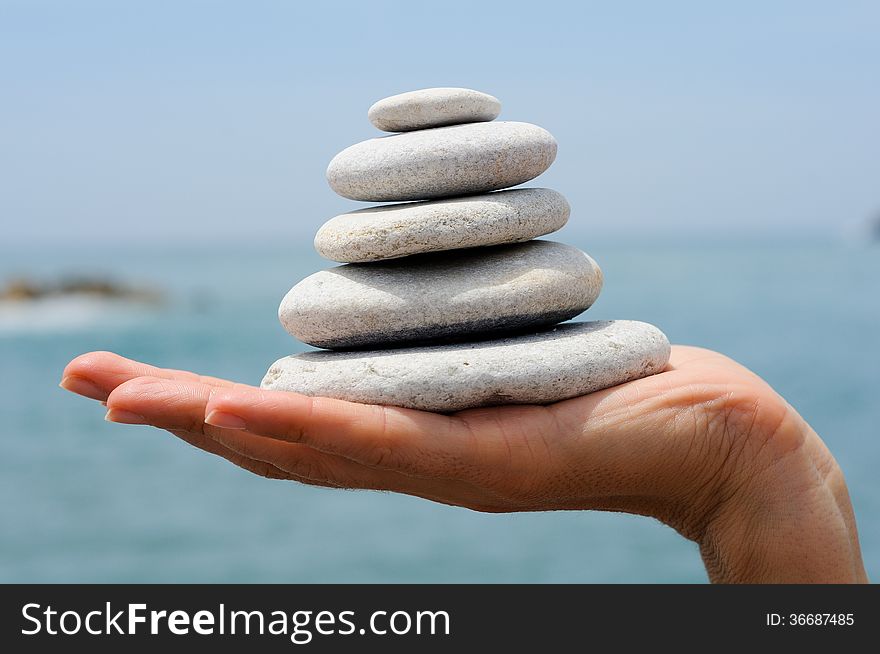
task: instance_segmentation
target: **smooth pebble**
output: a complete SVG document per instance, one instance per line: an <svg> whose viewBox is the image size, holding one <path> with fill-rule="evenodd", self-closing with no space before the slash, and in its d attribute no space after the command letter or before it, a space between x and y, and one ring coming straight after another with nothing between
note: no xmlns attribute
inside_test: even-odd
<svg viewBox="0 0 880 654"><path fill-rule="evenodd" d="M368 112L369 121L378 129L389 132L402 132L456 124L491 121L499 115L501 108L499 100L493 96L474 90L462 88L431 88L403 93L385 98L372 105Z"/></svg>
<svg viewBox="0 0 880 654"><path fill-rule="evenodd" d="M441 127L398 134L372 139L350 146L335 156L328 166L326 175L331 188L343 197L365 201L407 201L486 192L518 185L537 177L551 165L556 156L557 144L552 135L543 128L528 123L500 121Z"/></svg>
<svg viewBox="0 0 880 654"><path fill-rule="evenodd" d="M651 324L633 321L602 321L562 324L543 332L511 338L447 345L362 352L309 352L283 358L273 364L262 381L263 388L372 404L389 405L431 411L448 412L483 406L515 404L546 404L582 395L661 372L669 361L670 345L664 334Z"/></svg>
<svg viewBox="0 0 880 654"><path fill-rule="evenodd" d="M299 340L318 347L338 349L393 345L549 325L571 318L588 308L598 296L602 285L602 273L595 261L575 247L550 241L537 240L525 243L420 255L386 262L350 264L318 272L301 281L288 292L279 307L279 318L285 329Z"/></svg>
<svg viewBox="0 0 880 654"><path fill-rule="evenodd" d="M502 191L453 199L373 207L339 215L329 220L318 230L314 243L317 252L326 258L341 262L371 262L430 252L520 242L557 231L565 225L570 213L570 205L560 193L546 188L528 188Z"/></svg>

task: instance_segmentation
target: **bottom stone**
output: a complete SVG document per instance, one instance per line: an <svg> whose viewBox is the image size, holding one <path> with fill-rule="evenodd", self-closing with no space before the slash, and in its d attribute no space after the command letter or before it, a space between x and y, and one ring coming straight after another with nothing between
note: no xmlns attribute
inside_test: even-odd
<svg viewBox="0 0 880 654"><path fill-rule="evenodd" d="M651 324L634 321L596 321L562 324L541 332L501 339L445 345L353 352L313 351L283 358L273 364L260 385L265 389L290 391L308 395L329 397L362 403L390 405L431 411L448 412L484 406L511 404L544 404L586 394L662 371L669 360L670 346L664 334Z"/></svg>

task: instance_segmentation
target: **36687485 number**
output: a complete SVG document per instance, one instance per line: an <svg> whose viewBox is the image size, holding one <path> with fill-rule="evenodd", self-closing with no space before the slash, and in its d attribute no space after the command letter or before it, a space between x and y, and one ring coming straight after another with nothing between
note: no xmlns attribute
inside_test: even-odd
<svg viewBox="0 0 880 654"><path fill-rule="evenodd" d="M798 614L790 614L787 621L789 625L796 626L823 626L828 625L849 626L854 624L854 614L850 613L800 613Z"/></svg>

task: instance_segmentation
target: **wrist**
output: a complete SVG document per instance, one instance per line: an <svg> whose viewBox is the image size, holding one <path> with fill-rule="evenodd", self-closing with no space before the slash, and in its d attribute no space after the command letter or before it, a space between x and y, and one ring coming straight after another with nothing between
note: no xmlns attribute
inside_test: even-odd
<svg viewBox="0 0 880 654"><path fill-rule="evenodd" d="M711 581L723 583L858 583L867 581L860 554L855 522L842 471L819 437L800 416L781 400L781 420L752 420L748 426L731 436L739 441L738 456L731 457L718 492L719 499L697 539Z"/></svg>

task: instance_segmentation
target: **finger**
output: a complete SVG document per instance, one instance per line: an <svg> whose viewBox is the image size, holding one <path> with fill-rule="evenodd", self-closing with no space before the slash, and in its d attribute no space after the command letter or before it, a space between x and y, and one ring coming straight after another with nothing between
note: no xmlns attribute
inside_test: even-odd
<svg viewBox="0 0 880 654"><path fill-rule="evenodd" d="M286 472L296 479L328 487L396 492L419 497L437 502L483 510L488 510L501 505L487 500L485 492L467 484L451 480L423 479L388 470L371 468L347 459L319 452L305 445L287 442L242 431L228 431L222 431L216 436L217 440L229 449L252 461L263 461Z"/></svg>
<svg viewBox="0 0 880 654"><path fill-rule="evenodd" d="M226 429L205 424L203 420L207 403L214 388L207 385L193 382L146 377L138 377L123 384L113 391L108 399L108 419L115 422L147 424L174 432L182 432L200 437L196 445L200 447L211 440L228 449L234 448L240 456L267 462L292 474L318 481L340 485L351 468L340 469L339 464L357 465L346 460L325 454L301 444L284 443L267 439L251 441L252 434L236 429Z"/></svg>
<svg viewBox="0 0 880 654"><path fill-rule="evenodd" d="M386 490L414 495L445 503L464 504L475 507L482 506L477 489L444 481L431 483L391 471L372 469L343 457L320 452L306 445L267 438L237 429L225 429L203 423L205 408L216 388L192 382L145 377L139 377L122 384L108 398L108 418L126 422L145 423L168 430L195 446L219 455L244 468L261 475L280 478L279 473L304 483L329 487Z"/></svg>
<svg viewBox="0 0 880 654"><path fill-rule="evenodd" d="M197 414L204 404L198 403L190 409L176 397L176 403L168 403L168 397L151 392L157 381L167 392L167 385L175 381L138 377L119 386L108 398L108 408L107 419L112 422L131 424L150 424L164 428L179 438L200 449L219 456L249 471L264 477L280 479L290 479L290 474L264 461L254 461L230 449L203 433L202 428L194 429L192 419L186 415L187 411ZM188 397L193 400L198 396L194 393L189 393Z"/></svg>
<svg viewBox="0 0 880 654"><path fill-rule="evenodd" d="M389 469L419 476L440 476L455 477L456 468L466 462L473 463L478 453L470 447L473 443L463 422L455 417L393 407L360 404L327 398L314 398L282 391L266 391L249 387L216 389L208 402L206 422L217 426L234 427L290 443L301 443L318 450L348 458L370 467Z"/></svg>
<svg viewBox="0 0 880 654"><path fill-rule="evenodd" d="M195 447L220 456L243 468L262 476L310 482L322 482L322 479L307 479L296 471L284 470L266 460L257 460L230 448L218 438L224 430L204 425L201 419L212 386L192 382L148 377L138 377L124 383L112 392L108 400L108 421L128 424L146 424L167 430ZM326 486L337 486L326 482Z"/></svg>
<svg viewBox="0 0 880 654"><path fill-rule="evenodd" d="M247 471L269 479L293 481L306 485L324 488L339 489L338 485L311 479L294 474L275 466L268 462L250 458L204 435L177 430L168 432L197 448L220 457Z"/></svg>
<svg viewBox="0 0 880 654"><path fill-rule="evenodd" d="M147 376L139 376L123 382L110 393L107 400L108 421L132 424L147 424L169 430L178 429L208 435L203 418L206 404L210 396L218 387L205 383L181 379ZM210 430L216 432L217 428L209 427Z"/></svg>
<svg viewBox="0 0 880 654"><path fill-rule="evenodd" d="M105 401L111 392L121 384L136 377L147 376L168 379L195 381L215 386L232 386L233 382L186 371L160 368L132 360L110 352L91 352L76 357L65 367L60 385L64 389L95 400Z"/></svg>
<svg viewBox="0 0 880 654"><path fill-rule="evenodd" d="M179 430L168 432L199 449L218 456L250 472L266 478L287 480L291 478L290 474L267 462L250 459L245 456L226 447L214 440L203 435Z"/></svg>

